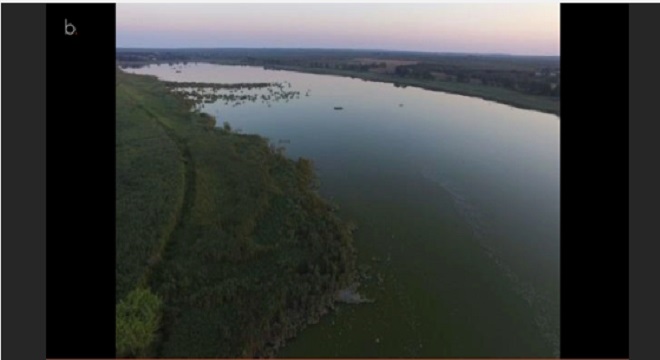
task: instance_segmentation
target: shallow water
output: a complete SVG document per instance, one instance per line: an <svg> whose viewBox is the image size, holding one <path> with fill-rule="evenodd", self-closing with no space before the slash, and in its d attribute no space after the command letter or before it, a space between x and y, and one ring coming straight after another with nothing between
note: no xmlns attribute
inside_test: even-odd
<svg viewBox="0 0 660 360"><path fill-rule="evenodd" d="M286 82L301 95L288 101L227 104L223 101L202 105L203 110L245 133L255 133L267 137L277 146L285 146L288 156L312 158L320 177L322 194L341 206L341 215L359 224L355 237L360 262L370 278L365 280L360 292L376 302L354 305L340 305L338 311L309 326L278 354L283 357L558 357L559 342L559 117L468 97L334 76L267 70L261 68L200 64L176 66L160 65L126 71L156 75L164 80L229 83Z"/></svg>

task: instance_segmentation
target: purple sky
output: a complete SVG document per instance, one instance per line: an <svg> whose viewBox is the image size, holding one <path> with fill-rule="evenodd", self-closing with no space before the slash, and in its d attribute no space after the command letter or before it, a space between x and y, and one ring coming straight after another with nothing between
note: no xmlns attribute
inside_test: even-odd
<svg viewBox="0 0 660 360"><path fill-rule="evenodd" d="M559 55L559 3L480 4L473 3L453 4L444 3L436 4L256 4L138 4L118 3L117 8L117 47L266 47L305 48L356 48L446 52L499 53L537 55Z"/></svg>

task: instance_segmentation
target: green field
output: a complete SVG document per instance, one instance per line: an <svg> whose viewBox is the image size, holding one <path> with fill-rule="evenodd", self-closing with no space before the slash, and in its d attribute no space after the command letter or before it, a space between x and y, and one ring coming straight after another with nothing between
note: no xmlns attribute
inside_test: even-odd
<svg viewBox="0 0 660 360"><path fill-rule="evenodd" d="M350 226L336 216L336 207L317 196L318 184L311 161L305 159L291 160L260 136L235 134L228 126L216 128L214 118L189 110L191 105L168 91L164 84L152 77L129 75L118 70L116 86L117 104L116 123L117 287L117 356L150 357L250 357L271 355L308 323L315 321L333 306L335 292L354 281L355 255Z"/></svg>

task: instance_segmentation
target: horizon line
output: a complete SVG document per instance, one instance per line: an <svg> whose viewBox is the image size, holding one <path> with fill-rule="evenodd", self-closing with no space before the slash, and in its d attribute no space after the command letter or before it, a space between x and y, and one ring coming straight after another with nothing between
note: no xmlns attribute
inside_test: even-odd
<svg viewBox="0 0 660 360"><path fill-rule="evenodd" d="M559 58L560 54L553 55L533 54L496 53L492 52L469 52L447 51L410 50L381 49L377 48L352 48L318 47L238 47L234 46L228 47L213 47L209 46L193 47L167 47L121 46L116 46L115 49L154 50L236 50L310 50L343 51L371 51L392 52L415 53L429 54L446 55L474 55L483 56L538 57L555 57Z"/></svg>

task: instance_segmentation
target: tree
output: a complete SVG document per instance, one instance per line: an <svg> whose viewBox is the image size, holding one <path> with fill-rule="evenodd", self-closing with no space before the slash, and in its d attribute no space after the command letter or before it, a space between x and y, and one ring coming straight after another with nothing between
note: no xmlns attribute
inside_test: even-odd
<svg viewBox="0 0 660 360"><path fill-rule="evenodd" d="M136 288L127 295L116 307L116 350L117 356L124 357L146 357L153 342L160 324L162 303L161 299L146 288Z"/></svg>

